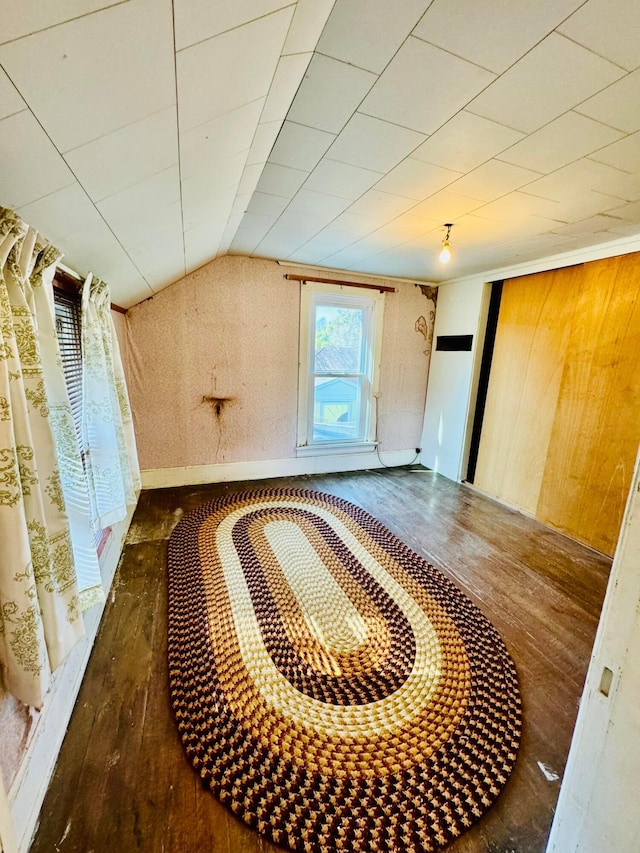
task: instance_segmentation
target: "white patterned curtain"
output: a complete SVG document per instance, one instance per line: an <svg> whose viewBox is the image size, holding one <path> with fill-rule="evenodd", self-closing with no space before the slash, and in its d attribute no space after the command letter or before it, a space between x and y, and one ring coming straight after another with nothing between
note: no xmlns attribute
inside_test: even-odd
<svg viewBox="0 0 640 853"><path fill-rule="evenodd" d="M85 462L94 522L98 529L103 529L125 518L128 505L134 504L141 484L133 424L122 364L110 309L110 292L106 283L89 274L83 287L82 304L83 398L83 421L85 444Z"/></svg>
<svg viewBox="0 0 640 853"><path fill-rule="evenodd" d="M53 671L84 633L70 534L53 437L33 300L27 281L34 267L35 233L12 211L0 207L0 659L5 687L26 704L40 708Z"/></svg>

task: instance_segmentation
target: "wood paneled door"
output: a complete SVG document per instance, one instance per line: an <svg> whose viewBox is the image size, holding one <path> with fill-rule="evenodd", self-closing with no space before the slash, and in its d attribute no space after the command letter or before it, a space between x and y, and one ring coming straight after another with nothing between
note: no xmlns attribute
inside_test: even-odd
<svg viewBox="0 0 640 853"><path fill-rule="evenodd" d="M510 280L504 283L475 480L477 487L532 515L543 522L609 555L614 552L640 437L640 254L631 254Z"/></svg>

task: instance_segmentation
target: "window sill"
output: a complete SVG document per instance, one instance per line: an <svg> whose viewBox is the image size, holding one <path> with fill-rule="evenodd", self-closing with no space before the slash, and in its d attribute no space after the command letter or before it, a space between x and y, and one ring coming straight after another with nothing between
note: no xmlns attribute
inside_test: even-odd
<svg viewBox="0 0 640 853"><path fill-rule="evenodd" d="M296 456L301 457L341 455L371 452L375 451L377 447L377 442L355 442L351 443L343 442L337 442L333 443L328 443L299 446L296 447Z"/></svg>

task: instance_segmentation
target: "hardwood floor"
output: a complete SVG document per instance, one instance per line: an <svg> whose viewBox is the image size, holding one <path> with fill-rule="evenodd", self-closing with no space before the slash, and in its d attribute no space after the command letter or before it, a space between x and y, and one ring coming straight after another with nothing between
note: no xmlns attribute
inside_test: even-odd
<svg viewBox="0 0 640 853"><path fill-rule="evenodd" d="M562 776L610 568L609 559L426 469L385 470L149 491L142 493L93 652L41 815L31 853L134 853L275 853L278 849L249 830L203 788L183 752L169 704L166 652L166 545L172 529L184 513L222 493L274 485L317 489L345 498L373 514L409 546L441 568L473 600L500 631L518 668L524 711L524 733L516 768L497 802L475 826L447 849L456 853L537 853L544 850L560 785L545 778L538 761Z"/></svg>

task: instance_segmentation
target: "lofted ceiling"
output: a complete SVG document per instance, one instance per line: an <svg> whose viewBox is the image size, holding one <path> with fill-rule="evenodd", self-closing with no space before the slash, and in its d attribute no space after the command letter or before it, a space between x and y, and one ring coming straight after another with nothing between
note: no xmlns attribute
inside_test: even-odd
<svg viewBox="0 0 640 853"><path fill-rule="evenodd" d="M0 38L0 204L16 210L64 251L66 263L84 274L90 269L110 283L114 300L127 307L137 303L221 254L233 253L420 280L441 281L640 233L640 3L623 0L288 0L25 0L3 4ZM445 268L436 261L445 222L452 222L453 261Z"/></svg>

